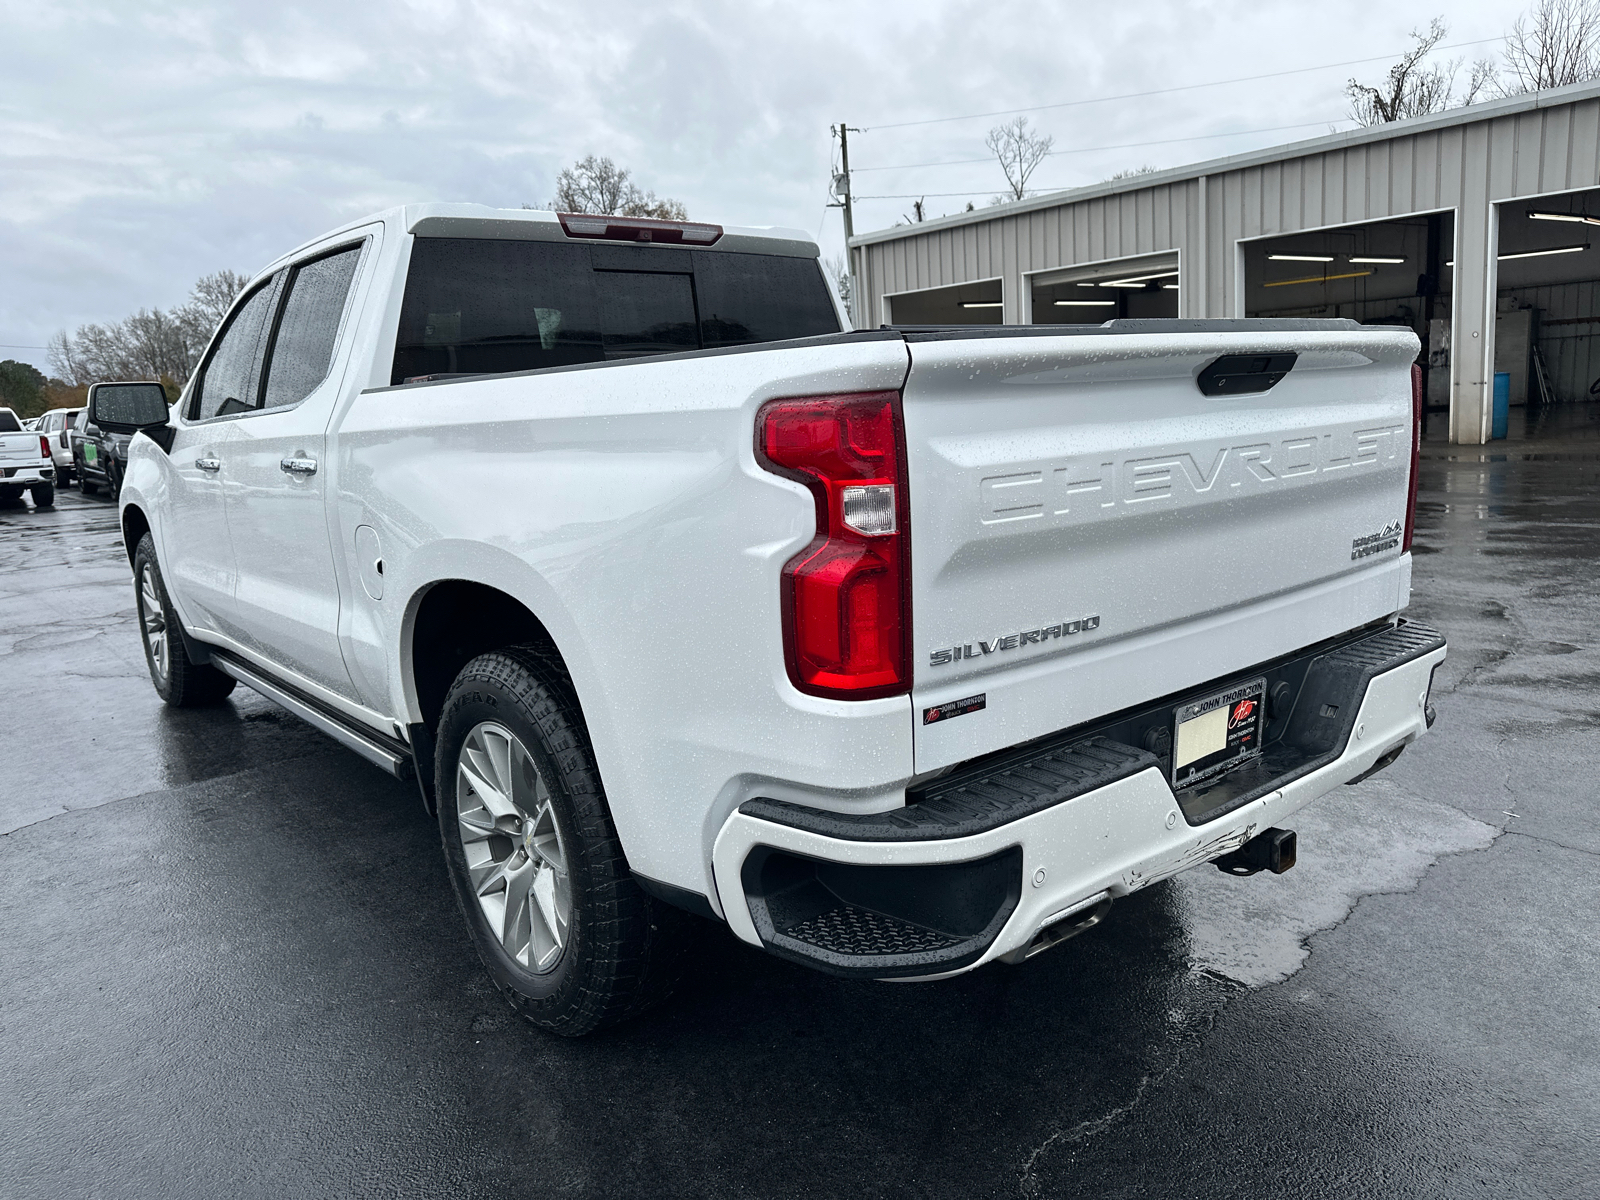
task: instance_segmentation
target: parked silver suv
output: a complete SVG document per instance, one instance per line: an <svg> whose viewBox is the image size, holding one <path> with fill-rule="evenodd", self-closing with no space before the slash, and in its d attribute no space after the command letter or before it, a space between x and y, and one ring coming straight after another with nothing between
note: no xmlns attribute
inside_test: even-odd
<svg viewBox="0 0 1600 1200"><path fill-rule="evenodd" d="M58 484L64 486L74 477L73 458L69 435L81 419L84 408L50 410L40 418L36 431L49 437L49 442Z"/></svg>

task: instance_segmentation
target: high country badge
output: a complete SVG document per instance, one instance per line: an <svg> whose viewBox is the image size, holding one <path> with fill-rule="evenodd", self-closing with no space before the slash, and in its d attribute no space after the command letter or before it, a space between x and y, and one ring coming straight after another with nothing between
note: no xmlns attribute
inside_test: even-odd
<svg viewBox="0 0 1600 1200"><path fill-rule="evenodd" d="M1352 562L1399 547L1404 525L1396 520L1379 531L1353 539L1351 557Z"/></svg>

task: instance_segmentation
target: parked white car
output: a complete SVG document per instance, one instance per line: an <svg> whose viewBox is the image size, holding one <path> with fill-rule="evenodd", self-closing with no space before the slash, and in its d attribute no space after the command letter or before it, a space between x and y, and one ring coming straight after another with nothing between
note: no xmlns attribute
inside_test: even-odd
<svg viewBox="0 0 1600 1200"><path fill-rule="evenodd" d="M30 491L36 508L52 507L54 501L55 472L47 438L32 430L26 430L14 411L8 407L0 407L0 501L16 501L26 491Z"/></svg>
<svg viewBox="0 0 1600 1200"><path fill-rule="evenodd" d="M1344 321L1135 321L1100 326L845 331L809 238L782 230L427 205L390 211L332 232L273 263L239 298L170 419L156 385L94 400L99 428L132 431L120 508L153 683L171 705L213 702L242 680L400 778L414 775L432 811L474 943L500 989L534 1022L574 1035L637 1011L670 976L677 907L723 922L745 941L812 968L870 978L930 978L1026 958L1097 922L1113 899L1207 861L1242 874L1292 866L1295 838L1281 823L1331 789L1388 764L1432 723L1429 688L1445 639L1400 615L1409 600L1419 414L1411 332Z"/></svg>

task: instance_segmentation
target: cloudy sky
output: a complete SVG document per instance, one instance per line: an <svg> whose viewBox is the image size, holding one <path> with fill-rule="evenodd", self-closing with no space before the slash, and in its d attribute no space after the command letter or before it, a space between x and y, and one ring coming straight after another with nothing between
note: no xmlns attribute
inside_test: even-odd
<svg viewBox="0 0 1600 1200"><path fill-rule="evenodd" d="M1403 51L1410 31L1448 8L1450 57L1490 57L1525 3L1451 0L1062 3L980 0L779 4L754 1L560 3L411 0L301 4L0 0L0 355L47 365L41 347L53 332L182 302L196 276L224 267L250 272L293 245L358 215L406 201L453 200L512 207L547 204L559 169L587 153L611 156L657 194L681 199L695 218L804 228L833 253L842 245L839 212L824 207L833 149L828 126L847 120L858 196L857 229L893 225L920 195L933 216L986 202L1004 182L983 146L985 131L1020 108L1056 145L1033 179L1044 190L1081 186L1138 165L1169 167L1351 127L1341 85L1351 75L1376 79L1388 61L1350 62ZM1142 93L1282 72L1275 77L1154 94Z"/></svg>

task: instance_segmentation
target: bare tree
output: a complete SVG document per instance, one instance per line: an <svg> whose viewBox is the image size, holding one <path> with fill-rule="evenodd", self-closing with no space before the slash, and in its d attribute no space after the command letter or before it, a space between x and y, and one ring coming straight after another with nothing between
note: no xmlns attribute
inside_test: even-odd
<svg viewBox="0 0 1600 1200"><path fill-rule="evenodd" d="M1159 168L1149 165L1143 165L1138 167L1118 171L1106 178L1105 182L1111 182L1156 173Z"/></svg>
<svg viewBox="0 0 1600 1200"><path fill-rule="evenodd" d="M822 260L824 271L832 281L840 301L847 313L851 310L852 288L852 280L842 255L831 255Z"/></svg>
<svg viewBox="0 0 1600 1200"><path fill-rule="evenodd" d="M1492 80L1495 71L1490 63L1480 62L1474 65L1466 93L1458 99L1454 95L1454 82L1463 61L1458 58L1439 64L1429 64L1424 61L1447 35L1448 27L1441 18L1435 17L1426 33L1414 30L1411 35L1415 44L1388 72L1382 86L1374 87L1350 78L1345 89L1351 105L1351 118L1363 126L1372 126L1442 111L1449 108L1474 102Z"/></svg>
<svg viewBox="0 0 1600 1200"><path fill-rule="evenodd" d="M202 347L221 323L232 304L248 282L248 277L225 269L202 277L194 284L189 301L178 310L181 319L188 324Z"/></svg>
<svg viewBox="0 0 1600 1200"><path fill-rule="evenodd" d="M1053 146L1053 137L1040 135L1030 129L1027 117L1016 117L1011 122L992 128L986 138L986 146L998 159L1012 194L1010 200L1020 200L1025 197L1028 179Z"/></svg>
<svg viewBox="0 0 1600 1200"><path fill-rule="evenodd" d="M183 384L193 371L211 337L248 278L225 269L201 278L194 286L188 301L171 311L141 309L126 319L105 325L86 324L70 335L61 330L51 337L47 352L52 369L64 382L77 387L112 380L151 379Z"/></svg>
<svg viewBox="0 0 1600 1200"><path fill-rule="evenodd" d="M642 191L633 183L629 169L618 167L612 160L591 155L570 167L563 169L557 179L555 196L549 206L556 211L600 215L615 215L673 220L687 220L687 210L681 202L673 199L658 199L652 191Z"/></svg>
<svg viewBox="0 0 1600 1200"><path fill-rule="evenodd" d="M1600 75L1600 4L1593 0L1538 0L1530 13L1518 18L1507 38L1504 58L1509 78L1501 90L1508 95L1553 88L1590 80Z"/></svg>

